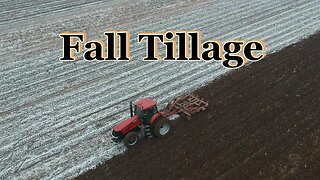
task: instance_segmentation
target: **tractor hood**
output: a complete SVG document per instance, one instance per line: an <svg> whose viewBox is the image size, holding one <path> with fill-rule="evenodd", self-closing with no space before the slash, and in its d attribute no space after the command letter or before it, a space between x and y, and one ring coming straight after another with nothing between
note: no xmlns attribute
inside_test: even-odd
<svg viewBox="0 0 320 180"><path fill-rule="evenodd" d="M140 119L138 115L134 115L134 116L129 118L129 119L123 121L115 126L113 130L117 132L126 130L126 128L130 128L130 125L133 124L141 124L136 122L141 120L138 119Z"/></svg>

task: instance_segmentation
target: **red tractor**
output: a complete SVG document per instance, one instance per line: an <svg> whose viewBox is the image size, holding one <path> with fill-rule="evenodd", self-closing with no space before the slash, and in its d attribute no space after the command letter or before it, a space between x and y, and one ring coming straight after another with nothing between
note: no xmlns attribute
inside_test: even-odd
<svg viewBox="0 0 320 180"><path fill-rule="evenodd" d="M142 137L151 138L154 136L159 137L164 137L168 135L171 129L170 121L166 117L176 114L179 114L184 117L190 119L192 114L200 111L205 109L208 105L208 103L197 97L189 94L175 99L175 100L168 104L168 105L164 110L159 112L157 106L156 102L148 98L144 98L140 100L134 104L131 101L130 106L130 111L131 117L125 120L118 124L113 128L112 135L113 136L112 140L117 143L123 140L124 144L128 147L135 145Z"/></svg>

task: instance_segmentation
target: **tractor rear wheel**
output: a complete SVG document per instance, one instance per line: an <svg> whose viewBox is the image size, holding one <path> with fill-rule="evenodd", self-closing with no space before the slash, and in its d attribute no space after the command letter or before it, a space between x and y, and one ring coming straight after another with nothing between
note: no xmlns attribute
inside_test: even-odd
<svg viewBox="0 0 320 180"><path fill-rule="evenodd" d="M153 127L153 134L158 137L164 137L168 135L170 133L171 127L170 121L166 118L164 117L162 117L157 120L156 121Z"/></svg>
<svg viewBox="0 0 320 180"><path fill-rule="evenodd" d="M123 140L123 141L125 145L125 146L129 147L133 146L137 144L139 139L139 133L134 131L127 133Z"/></svg>

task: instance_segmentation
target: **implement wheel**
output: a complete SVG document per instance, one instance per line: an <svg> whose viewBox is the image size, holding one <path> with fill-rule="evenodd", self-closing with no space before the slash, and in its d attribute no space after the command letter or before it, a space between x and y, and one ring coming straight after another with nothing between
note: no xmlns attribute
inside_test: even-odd
<svg viewBox="0 0 320 180"><path fill-rule="evenodd" d="M170 132L171 130L171 126L170 122L167 118L163 117L160 118L154 122L153 129L153 134L158 137L163 137L167 136Z"/></svg>

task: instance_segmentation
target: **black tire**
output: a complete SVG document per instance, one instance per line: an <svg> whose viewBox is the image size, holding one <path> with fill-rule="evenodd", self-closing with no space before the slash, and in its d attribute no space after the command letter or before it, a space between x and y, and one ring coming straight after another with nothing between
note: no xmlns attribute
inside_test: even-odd
<svg viewBox="0 0 320 180"><path fill-rule="evenodd" d="M171 129L171 125L170 121L166 118L164 117L159 118L155 123L154 121L153 130L153 134L157 137L165 137L170 133Z"/></svg>
<svg viewBox="0 0 320 180"><path fill-rule="evenodd" d="M125 145L125 146L130 147L131 147L137 144L139 140L139 133L134 131L127 133L124 138L123 141Z"/></svg>

